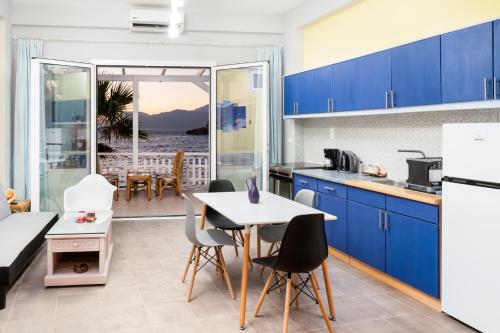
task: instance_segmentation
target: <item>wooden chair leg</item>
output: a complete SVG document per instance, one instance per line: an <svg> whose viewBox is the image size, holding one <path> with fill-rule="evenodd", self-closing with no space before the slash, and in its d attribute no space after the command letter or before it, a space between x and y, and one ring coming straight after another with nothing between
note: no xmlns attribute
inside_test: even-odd
<svg viewBox="0 0 500 333"><path fill-rule="evenodd" d="M285 306L284 313L283 332L284 333L288 333L288 325L289 319L291 291L291 286L292 282L290 274L289 274L287 278L286 287Z"/></svg>
<svg viewBox="0 0 500 333"><path fill-rule="evenodd" d="M232 285L228 274L228 270L225 262L221 248L216 248L219 254L219 256L221 263L224 276L225 279L232 299L235 299L235 297Z"/></svg>
<svg viewBox="0 0 500 333"><path fill-rule="evenodd" d="M183 273L182 280L183 284L185 281L185 279L187 275L192 259L196 248L195 245L193 245L190 252L185 268Z"/></svg>
<svg viewBox="0 0 500 333"><path fill-rule="evenodd" d="M257 303L256 307L254 311L254 317L257 317L263 302L268 292L267 291L269 288L274 276L275 271L271 271L271 272L268 277L263 288Z"/></svg>
<svg viewBox="0 0 500 333"><path fill-rule="evenodd" d="M298 274L293 274L293 279L292 279L295 286L294 288L295 292L295 300L296 310L299 310L299 293L298 284L299 280L298 278Z"/></svg>
<svg viewBox="0 0 500 333"><path fill-rule="evenodd" d="M221 276L222 281L224 281L225 277L224 276L224 272L223 268L218 268L223 266L220 258L219 252L217 247L214 247L215 255L218 267L217 265L216 268L216 272L219 272Z"/></svg>
<svg viewBox="0 0 500 333"><path fill-rule="evenodd" d="M318 289L316 288L318 285L317 281L314 275L310 274L309 275L309 276L312 282L313 290L313 291L318 302L319 307L329 332L333 333L333 330L331 326L330 321L327 314L321 299Z"/></svg>
<svg viewBox="0 0 500 333"><path fill-rule="evenodd" d="M198 246L195 250L196 254L195 255L195 260L193 268L192 275L189 288L188 290L188 294L187 301L190 302L191 300L192 293L195 279L199 262L201 249Z"/></svg>

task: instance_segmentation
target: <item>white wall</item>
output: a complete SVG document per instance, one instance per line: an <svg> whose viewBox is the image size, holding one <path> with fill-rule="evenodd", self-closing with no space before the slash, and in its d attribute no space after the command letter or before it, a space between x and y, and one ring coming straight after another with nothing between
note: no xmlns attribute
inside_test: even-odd
<svg viewBox="0 0 500 333"><path fill-rule="evenodd" d="M127 5L119 6L93 5L49 4L24 3L20 2L13 5L13 35L17 38L38 38L44 40L44 57L50 58L80 61L89 61L93 59L100 59L198 61L214 61L219 64L226 64L252 61L256 60L256 47L283 44L283 17L275 14L232 14L213 12L199 12L187 13L186 22L186 33L174 41L164 34L142 33L130 33L129 28L129 9Z"/></svg>
<svg viewBox="0 0 500 333"><path fill-rule="evenodd" d="M11 65L12 61L11 56L12 52L11 33L11 7L10 0L1 0L0 3L0 182L6 186L10 186L10 169L11 153L9 148L11 144L10 138L11 134L10 100L11 94Z"/></svg>

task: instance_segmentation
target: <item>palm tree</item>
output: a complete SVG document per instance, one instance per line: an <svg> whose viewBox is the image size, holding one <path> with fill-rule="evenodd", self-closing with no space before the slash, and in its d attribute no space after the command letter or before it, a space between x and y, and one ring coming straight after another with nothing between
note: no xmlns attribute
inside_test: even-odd
<svg viewBox="0 0 500 333"><path fill-rule="evenodd" d="M118 141L123 141L132 142L133 138L133 120L130 112L130 107L133 101L133 89L124 82L98 81L98 105L97 110L98 132L98 137L102 142L98 142L98 152L112 152L114 151L110 144L113 140ZM148 133L139 130L139 139L148 139Z"/></svg>

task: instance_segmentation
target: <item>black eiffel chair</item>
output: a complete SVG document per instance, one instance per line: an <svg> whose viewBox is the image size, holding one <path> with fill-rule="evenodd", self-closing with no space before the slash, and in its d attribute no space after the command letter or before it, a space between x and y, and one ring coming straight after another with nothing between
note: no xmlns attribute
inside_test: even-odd
<svg viewBox="0 0 500 333"><path fill-rule="evenodd" d="M213 209L207 206L205 216L205 221L214 227L231 233L233 238L237 243L242 245L243 239L242 230L244 230L244 226L238 225ZM209 185L208 192L234 192L235 190L234 186L229 180L223 179L217 180L212 180ZM238 250L236 245L235 248L236 255L238 255Z"/></svg>
<svg viewBox="0 0 500 333"><path fill-rule="evenodd" d="M257 317L261 306L267 294L279 287L282 280L286 279L286 291L283 330L284 333L288 333L288 322L290 306L295 302L298 309L298 298L301 293L314 300L319 306L323 317L329 332L333 332L331 325L318 291L318 283L314 273L314 269L318 268L328 256L328 252L326 236L324 225L324 214L308 214L294 217L289 223L283 238L278 254L274 256L260 257L253 260L256 263L271 268L272 270L264 286L255 309L254 316ZM291 290L293 287L295 291L295 297L291 302ZM277 272L284 272L284 276L279 276ZM277 280L271 287L274 276ZM311 288L308 286L311 281Z"/></svg>

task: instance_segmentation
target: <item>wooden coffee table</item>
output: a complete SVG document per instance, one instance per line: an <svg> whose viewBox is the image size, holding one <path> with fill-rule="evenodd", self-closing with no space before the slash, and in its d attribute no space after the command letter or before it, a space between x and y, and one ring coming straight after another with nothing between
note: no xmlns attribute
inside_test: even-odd
<svg viewBox="0 0 500 333"><path fill-rule="evenodd" d="M45 286L91 285L98 284L104 284L107 282L110 264L113 250L112 233L112 211L96 211L96 221L92 223L76 223L76 212L66 213L49 231L45 236L48 242L47 251L47 274L44 280ZM74 273L74 264L85 262L88 266L88 271L84 273Z"/></svg>

